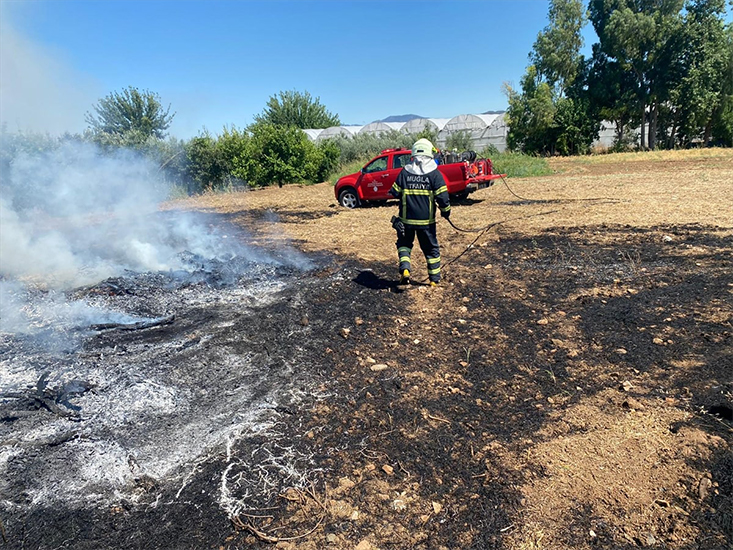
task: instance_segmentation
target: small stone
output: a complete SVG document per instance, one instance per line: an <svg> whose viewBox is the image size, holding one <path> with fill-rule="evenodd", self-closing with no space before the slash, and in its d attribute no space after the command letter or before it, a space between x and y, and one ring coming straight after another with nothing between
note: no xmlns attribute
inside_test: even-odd
<svg viewBox="0 0 733 550"><path fill-rule="evenodd" d="M331 544L332 544L336 543L337 539L337 537L335 534L331 533L327 535L326 536L326 541Z"/></svg>
<svg viewBox="0 0 733 550"><path fill-rule="evenodd" d="M470 302L470 298L467 297L463 297L462 300L462 302L466 303Z"/></svg>
<svg viewBox="0 0 733 550"><path fill-rule="evenodd" d="M356 317L355 320L355 324L358 326L363 324L364 322L362 318L358 317Z"/></svg>
<svg viewBox="0 0 733 550"><path fill-rule="evenodd" d="M358 510L354 510L351 515L349 519L353 521L357 520L359 518L359 514Z"/></svg>
<svg viewBox="0 0 733 550"><path fill-rule="evenodd" d="M668 235L664 235L662 238L663 242L664 242L668 243L673 241L673 239L672 237Z"/></svg>
<svg viewBox="0 0 733 550"><path fill-rule="evenodd" d="M442 509L442 505L438 502L434 501L432 501L432 507L435 514L439 514L440 513Z"/></svg>
<svg viewBox="0 0 733 550"><path fill-rule="evenodd" d="M364 539L355 547L355 550L372 550L375 548L374 547L368 540Z"/></svg>
<svg viewBox="0 0 733 550"><path fill-rule="evenodd" d="M625 355L629 352L624 348L618 348L614 350L616 354Z"/></svg>
<svg viewBox="0 0 733 550"><path fill-rule="evenodd" d="M621 384L620 389L627 392L634 388L633 384L629 381L628 380L626 381L625 381Z"/></svg>
<svg viewBox="0 0 733 550"><path fill-rule="evenodd" d="M350 333L350 329L346 328L342 328L341 330L341 334L343 338L348 338L348 337Z"/></svg>
<svg viewBox="0 0 733 550"><path fill-rule="evenodd" d="M492 269L493 267L493 265L491 264L486 264L484 267L484 269Z"/></svg>
<svg viewBox="0 0 733 550"><path fill-rule="evenodd" d="M389 365L383 364L373 364L370 368L371 371L375 372L379 372L387 369Z"/></svg>
<svg viewBox="0 0 733 550"><path fill-rule="evenodd" d="M700 500L704 500L708 495L709 491L712 486L712 482L710 478L704 477L699 481L698 493Z"/></svg>
<svg viewBox="0 0 733 550"><path fill-rule="evenodd" d="M538 325L547 325L549 322L549 320L545 318L541 318L543 319L539 319L536 323Z"/></svg>
<svg viewBox="0 0 733 550"><path fill-rule="evenodd" d="M376 362L376 360L374 358L370 357L366 357L365 361L368 363L373 364L377 363Z"/></svg>
<svg viewBox="0 0 733 550"><path fill-rule="evenodd" d="M653 338L653 342L655 345L659 345L661 346L665 345L665 341L662 339L658 337L654 337L656 338Z"/></svg>
<svg viewBox="0 0 733 550"><path fill-rule="evenodd" d="M348 489L352 488L356 485L354 481L353 481L347 477L343 477L339 479L339 485L341 488Z"/></svg>
<svg viewBox="0 0 733 550"><path fill-rule="evenodd" d="M590 528L589 533L590 537L592 538L596 538L597 536L597 535L592 528L591 530Z"/></svg>
<svg viewBox="0 0 733 550"><path fill-rule="evenodd" d="M635 399L629 396L622 404L623 408L628 409L634 411L644 411L646 408L642 403Z"/></svg>
<svg viewBox="0 0 733 550"><path fill-rule="evenodd" d="M382 469L385 473L389 475L393 475L394 471L393 467L389 465L384 465L383 464Z"/></svg>
<svg viewBox="0 0 733 550"><path fill-rule="evenodd" d="M308 326L309 322L307 315L303 315L302 317L301 315L300 324L303 326Z"/></svg>

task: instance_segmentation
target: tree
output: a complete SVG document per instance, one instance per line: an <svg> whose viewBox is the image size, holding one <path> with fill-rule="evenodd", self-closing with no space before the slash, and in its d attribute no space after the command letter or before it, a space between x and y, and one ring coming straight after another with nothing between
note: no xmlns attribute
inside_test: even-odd
<svg viewBox="0 0 733 550"><path fill-rule="evenodd" d="M715 113L711 130L711 136L714 143L729 146L733 146L733 24L727 26L726 37L727 65L723 72L728 76L723 80L722 101L716 113Z"/></svg>
<svg viewBox="0 0 733 550"><path fill-rule="evenodd" d="M731 53L729 41L723 19L725 12L725 0L693 0L688 4L681 35L687 53L683 58L681 70L682 76L675 90L678 107L680 136L687 144L694 138L702 136L703 144L707 144L711 141L713 122L721 117L726 95L731 93Z"/></svg>
<svg viewBox="0 0 733 550"><path fill-rule="evenodd" d="M529 153L552 154L569 154L587 151L595 136L597 124L588 118L589 101L579 95L574 85L583 67L583 59L579 52L583 42L581 31L587 19L585 8L581 0L551 0L548 16L549 24L538 36L529 56L531 63L521 81L521 92L506 84L504 89L510 104L506 115L509 127L508 142L509 149L519 149Z"/></svg>
<svg viewBox="0 0 733 550"><path fill-rule="evenodd" d="M594 112L591 116L596 120L604 120L611 121L614 125L616 133L614 141L614 149L623 150L635 139L630 130L640 122L635 77L630 71L624 70L619 62L611 58L602 51L599 44L594 44L592 57L585 65L583 75L577 80L583 89L580 93L587 98Z"/></svg>
<svg viewBox="0 0 733 550"><path fill-rule="evenodd" d="M187 143L185 148L188 165L188 177L195 185L198 190L210 190L222 188L224 179L227 174L221 152L217 147L217 140L207 132L203 133L193 138Z"/></svg>
<svg viewBox="0 0 733 550"><path fill-rule="evenodd" d="M521 81L521 93L505 84L505 92L508 98L509 106L506 115L509 130L507 138L507 146L514 151L518 149L528 153L549 153L553 151L552 140L549 132L554 120L556 109L551 86L546 82L540 81L535 65L530 65Z"/></svg>
<svg viewBox="0 0 733 550"><path fill-rule="evenodd" d="M313 99L309 92L288 91L282 92L277 95L271 96L263 112L255 117L256 123L264 123L279 126L291 126L302 129L312 129L325 128L341 125L338 115L331 114L320 102L320 98Z"/></svg>
<svg viewBox="0 0 733 550"><path fill-rule="evenodd" d="M339 151L335 144L328 142L318 146L311 142L301 130L292 126L285 126L266 123L255 123L247 129L250 135L247 146L246 154L236 162L232 175L248 182L249 186L264 186L276 183L280 186L286 184L307 181L315 182L325 180L329 172L335 167L339 157Z"/></svg>
<svg viewBox="0 0 733 550"><path fill-rule="evenodd" d="M462 130L451 133L447 138L445 148L445 150L468 151L473 149L473 141L470 133L466 130Z"/></svg>
<svg viewBox="0 0 733 550"><path fill-rule="evenodd" d="M632 71L635 77L635 86L642 131L641 140L642 149L648 144L651 149L656 148L657 120L660 106L667 100L666 94L670 88L668 80L674 73L669 64L679 58L679 52L672 52L672 46L676 43L673 39L681 31L681 10L685 0L590 0L590 19L599 37L601 50L611 58L619 62L623 69ZM647 111L649 116L648 135L645 129Z"/></svg>
<svg viewBox="0 0 733 550"><path fill-rule="evenodd" d="M538 76L543 77L551 87L556 87L557 95L562 97L566 90L575 80L581 65L581 56L579 52L583 45L581 31L587 20L586 10L581 0L552 0L550 4L548 16L550 24L538 35L529 58L536 68Z"/></svg>
<svg viewBox="0 0 733 550"><path fill-rule="evenodd" d="M170 106L163 108L158 94L146 90L141 91L134 87L129 87L120 92L113 92L101 99L93 107L95 114L87 113L85 118L93 135L124 136L132 132L140 140L144 141L150 137L161 139L165 137L168 128L175 114L170 114Z"/></svg>

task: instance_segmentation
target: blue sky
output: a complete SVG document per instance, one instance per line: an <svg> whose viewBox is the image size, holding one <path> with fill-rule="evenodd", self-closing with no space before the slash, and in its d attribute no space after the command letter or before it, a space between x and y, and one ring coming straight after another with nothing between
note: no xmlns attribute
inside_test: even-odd
<svg viewBox="0 0 733 550"><path fill-rule="evenodd" d="M411 113L438 118L507 108L502 82L518 85L537 34L547 23L547 0L427 1L311 1L85 0L0 0L0 35L3 41L0 87L2 116L9 129L83 130L84 115L99 98L129 86L155 91L176 115L169 131L178 138L190 138L205 128L216 134L226 125L246 126L262 111L269 97L283 90L308 91L347 124L363 124L392 115ZM596 38L590 25L586 29L586 51Z"/></svg>

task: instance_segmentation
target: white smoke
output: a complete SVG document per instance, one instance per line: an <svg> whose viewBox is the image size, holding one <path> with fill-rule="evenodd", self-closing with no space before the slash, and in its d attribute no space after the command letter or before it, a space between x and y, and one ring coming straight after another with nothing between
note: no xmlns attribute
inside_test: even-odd
<svg viewBox="0 0 733 550"><path fill-rule="evenodd" d="M0 15L0 124L8 131L28 131L58 134L65 132L80 132L85 126L84 114L100 95L100 86L87 76L76 71L65 61L60 53L51 51L25 38L11 26L11 8L5 4Z"/></svg>
<svg viewBox="0 0 733 550"><path fill-rule="evenodd" d="M87 284L118 274L123 270L146 271L175 268L175 254L187 245L185 233L188 228L166 226L157 214L158 205L166 196L167 190L155 176L157 168L146 160L128 151L121 150L111 154L104 154L95 146L86 143L66 142L56 149L35 155L20 152L10 164L8 173L0 176L0 276L38 280L51 287L65 288Z"/></svg>

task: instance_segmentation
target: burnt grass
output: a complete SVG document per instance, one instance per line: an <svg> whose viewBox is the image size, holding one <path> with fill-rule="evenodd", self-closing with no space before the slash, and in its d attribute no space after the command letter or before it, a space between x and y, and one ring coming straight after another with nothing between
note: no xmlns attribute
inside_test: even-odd
<svg viewBox="0 0 733 550"><path fill-rule="evenodd" d="M720 228L687 225L646 228L607 226L549 230L530 236L499 232L445 268L443 285L434 290L417 285L397 289L392 262L369 266L345 259L319 258L320 268L293 278L280 300L240 319L232 310L215 304L179 313L174 324L125 334L106 334L86 344L86 351L130 343L156 346L198 326L206 330L225 318L233 325L217 331L213 344L243 355L255 353L285 387L301 389L308 397L289 402L284 397L271 412L278 428L272 433L246 435L195 466L180 499L181 481L137 480L139 499L100 506L29 508L29 513L3 511L4 547L11 548L297 548L352 548L366 540L376 548L515 548L529 505L521 488L549 477L544 465L531 459L530 448L539 442L593 428L561 421L564 411L589 400L610 414L626 415L666 409L687 411L686 420L665 427L674 434L692 426L727 442L703 458L692 455L678 485L668 488L663 500L670 506L647 513L645 525L623 526L624 511L608 518L583 499L570 508L568 526L547 536L536 548L629 548L647 547L721 550L733 547L733 430L730 419L733 389L733 242ZM255 484L233 518L220 505L220 479L232 456L249 457L241 466L250 479L265 447L269 453L288 448L302 477L294 478L283 469L271 469L269 483ZM694 480L684 478L693 471L708 471L716 487L701 497ZM298 366L294 374L281 368L295 356ZM192 360L192 354L181 353L171 362ZM678 367L688 358L695 358L695 368ZM673 506L685 510L685 517L674 517ZM587 536L591 526L597 535L595 542Z"/></svg>

